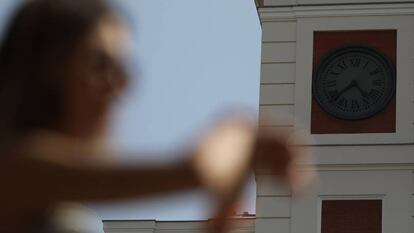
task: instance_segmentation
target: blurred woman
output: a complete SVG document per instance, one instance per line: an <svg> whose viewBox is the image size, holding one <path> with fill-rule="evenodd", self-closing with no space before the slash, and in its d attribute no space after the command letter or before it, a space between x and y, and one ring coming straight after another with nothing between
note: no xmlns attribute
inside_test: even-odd
<svg viewBox="0 0 414 233"><path fill-rule="evenodd" d="M50 221L53 210L63 202L101 202L163 194L197 188L202 188L210 192L217 204L217 221L214 230L223 231L226 217L230 209L237 200L239 191L252 168L259 166L270 169L291 185L296 185L298 180L295 171L295 158L287 144L287 138L259 132L250 121L240 118L224 121L199 138L199 143L185 152L187 159L171 165L149 166L132 165L127 167L108 162L110 151L105 140L107 132L109 113L128 83L123 61L123 54L127 30L104 0L32 0L24 2L15 15L6 31L0 50L0 232L51 232Z"/></svg>

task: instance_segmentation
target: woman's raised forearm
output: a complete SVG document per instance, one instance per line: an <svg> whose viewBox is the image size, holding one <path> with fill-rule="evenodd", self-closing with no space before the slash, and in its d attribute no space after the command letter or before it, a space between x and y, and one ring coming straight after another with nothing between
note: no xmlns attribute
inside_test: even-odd
<svg viewBox="0 0 414 233"><path fill-rule="evenodd" d="M34 205L39 206L43 206L62 201L83 201L94 202L143 197L148 195L161 194L186 190L199 187L200 182L196 173L189 162L182 162L171 165L155 166L130 166L126 167L116 166L67 166L30 158L14 158L12 159L3 159L0 173L1 201L16 205L24 205L27 207Z"/></svg>

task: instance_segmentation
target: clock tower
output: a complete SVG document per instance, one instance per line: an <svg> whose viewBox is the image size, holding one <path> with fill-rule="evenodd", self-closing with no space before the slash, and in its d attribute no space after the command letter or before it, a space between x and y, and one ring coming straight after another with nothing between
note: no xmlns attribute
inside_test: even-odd
<svg viewBox="0 0 414 233"><path fill-rule="evenodd" d="M261 126L281 130L288 128L300 131L313 139L311 143L304 145L313 151L314 159L310 164L303 164L303 174L314 168L319 178L318 183L308 195L300 197L283 188L274 186L275 177L266 171L258 171L256 175L257 187L257 217L255 227L256 233L395 233L414 233L414 1L373 0L262 0L257 3L263 31L260 113ZM279 114L286 114L293 117L280 120Z"/></svg>

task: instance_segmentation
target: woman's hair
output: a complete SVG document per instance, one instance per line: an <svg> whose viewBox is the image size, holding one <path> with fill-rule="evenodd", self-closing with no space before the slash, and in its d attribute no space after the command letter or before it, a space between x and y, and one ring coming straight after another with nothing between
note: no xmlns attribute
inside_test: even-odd
<svg viewBox="0 0 414 233"><path fill-rule="evenodd" d="M24 132L32 129L45 127L56 122L62 116L63 108L62 88L64 84L62 75L68 62L73 56L73 52L76 48L96 26L103 17L114 15L110 8L104 0L26 0L16 12L4 34L3 40L0 46L0 131Z"/></svg>

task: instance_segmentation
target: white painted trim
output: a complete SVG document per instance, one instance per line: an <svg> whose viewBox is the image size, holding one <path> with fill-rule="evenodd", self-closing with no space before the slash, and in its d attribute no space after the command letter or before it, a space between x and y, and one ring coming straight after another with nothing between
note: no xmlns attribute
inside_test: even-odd
<svg viewBox="0 0 414 233"><path fill-rule="evenodd" d="M384 200L384 199L386 195L384 194L373 194L369 195L319 195L319 201L328 200Z"/></svg>
<svg viewBox="0 0 414 233"><path fill-rule="evenodd" d="M136 221L132 220L103 220L103 227L104 231L108 233L121 232L135 232L139 233L144 232L146 233L155 232L156 225L156 221L154 220L140 220Z"/></svg>
<svg viewBox="0 0 414 233"><path fill-rule="evenodd" d="M202 220L180 221L167 221L145 220L103 220L104 231L108 233L122 233L126 232L145 233L163 232L164 233L188 233L203 232L207 230L209 220ZM235 217L230 219L231 224L236 224L234 230L235 233L254 233L255 225L255 217Z"/></svg>
<svg viewBox="0 0 414 233"><path fill-rule="evenodd" d="M388 165L384 164L359 164L361 165L355 164L333 164L331 165L325 165L305 166L301 166L299 169L300 172L319 171L325 172L334 171L350 171L348 172L357 171L410 171L414 171L414 164L392 164ZM256 173L258 175L272 175L273 173L268 170L257 170Z"/></svg>
<svg viewBox="0 0 414 233"><path fill-rule="evenodd" d="M394 164L389 166L382 164L377 164L355 165L349 165L343 164L345 165L320 165L316 166L316 170L319 171L396 171L409 170L414 171L414 164Z"/></svg>
<svg viewBox="0 0 414 233"><path fill-rule="evenodd" d="M385 16L406 15L410 15L414 14L414 3L390 4L373 4L361 5L359 4L323 6L304 6L282 7L259 8L259 12L262 22L277 21L294 21L300 18L308 18L331 17L344 17L367 16Z"/></svg>

